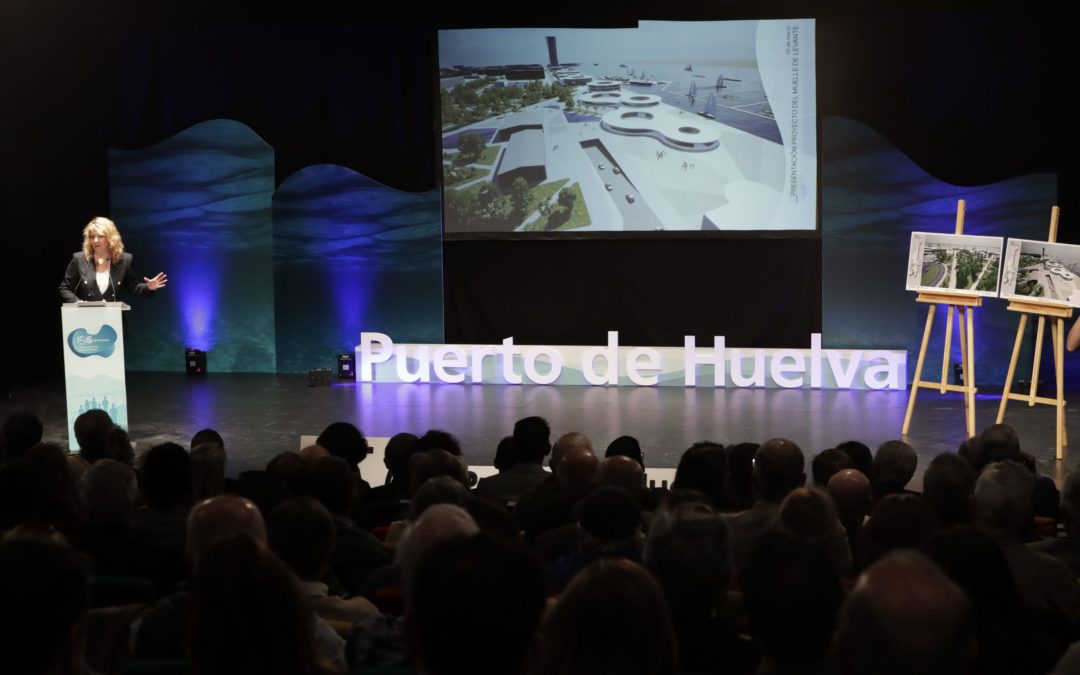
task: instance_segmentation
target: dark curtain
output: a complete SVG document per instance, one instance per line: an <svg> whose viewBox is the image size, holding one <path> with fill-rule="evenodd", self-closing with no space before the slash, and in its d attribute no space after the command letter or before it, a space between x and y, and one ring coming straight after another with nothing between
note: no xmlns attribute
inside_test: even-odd
<svg viewBox="0 0 1080 675"><path fill-rule="evenodd" d="M736 238L601 240L511 242L501 241L447 242L444 246L446 276L445 297L448 342L488 344L513 336L517 344L605 344L608 330L618 330L621 345L681 346L685 335L694 335L711 346L713 336L725 335L730 346L777 347L809 346L810 331L820 331L820 239L812 236L800 238Z"/></svg>

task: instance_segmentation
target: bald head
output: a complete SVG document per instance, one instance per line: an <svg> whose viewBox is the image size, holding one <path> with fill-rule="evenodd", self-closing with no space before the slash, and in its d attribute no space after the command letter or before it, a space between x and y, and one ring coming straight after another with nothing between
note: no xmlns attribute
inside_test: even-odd
<svg viewBox="0 0 1080 675"><path fill-rule="evenodd" d="M645 486L644 470L641 464L627 456L616 455L606 458L600 462L596 474L596 480L598 487L616 487L624 490L636 500L641 497Z"/></svg>
<svg viewBox="0 0 1080 675"><path fill-rule="evenodd" d="M777 438L767 441L760 446L754 458L753 476L759 499L779 503L791 491L805 484L804 457L800 448L790 440Z"/></svg>
<svg viewBox="0 0 1080 675"><path fill-rule="evenodd" d="M309 462L313 462L319 459L330 456L329 451L323 447L318 445L311 445L304 448L300 451L300 456L305 460Z"/></svg>
<svg viewBox="0 0 1080 675"><path fill-rule="evenodd" d="M574 448L567 451L556 467L556 477L560 488L563 493L573 498L584 496L593 486L595 481L599 460L592 451L584 448Z"/></svg>
<svg viewBox="0 0 1080 675"><path fill-rule="evenodd" d="M867 476L857 469L844 469L833 475L828 481L827 489L835 504L841 521L845 523L857 521L861 522L864 517L869 514L873 503L871 485Z"/></svg>
<svg viewBox="0 0 1080 675"><path fill-rule="evenodd" d="M834 642L834 659L841 675L886 675L914 673L932 675L968 672L974 655L974 623L971 605L963 591L949 580L929 559L911 550L888 555L870 567L859 579L843 605Z"/></svg>
<svg viewBox="0 0 1080 675"><path fill-rule="evenodd" d="M266 532L263 519L258 509L251 501L240 497L225 495L211 498L198 503L191 509L187 522L187 544L188 556L194 567L198 565L204 551L216 542L237 535L244 534L258 541L266 541Z"/></svg>
<svg viewBox="0 0 1080 675"><path fill-rule="evenodd" d="M558 464L566 454L568 452L573 449L583 449L587 450L591 453L593 449L592 442L585 434L578 432L570 432L561 436L552 447L549 463L549 468L554 472Z"/></svg>

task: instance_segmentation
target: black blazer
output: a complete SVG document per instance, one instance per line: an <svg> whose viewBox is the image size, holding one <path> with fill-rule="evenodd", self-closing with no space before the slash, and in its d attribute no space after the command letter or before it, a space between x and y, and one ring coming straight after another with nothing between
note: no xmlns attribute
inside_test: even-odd
<svg viewBox="0 0 1080 675"><path fill-rule="evenodd" d="M59 288L61 300L66 303L83 301L118 301L117 293L121 290L132 295L148 295L152 293L146 284L134 272L132 266L132 253L123 253L119 261L113 261L110 269L111 283L104 293L100 292L97 284L95 267L92 261L87 261L84 252L80 251L73 254Z"/></svg>

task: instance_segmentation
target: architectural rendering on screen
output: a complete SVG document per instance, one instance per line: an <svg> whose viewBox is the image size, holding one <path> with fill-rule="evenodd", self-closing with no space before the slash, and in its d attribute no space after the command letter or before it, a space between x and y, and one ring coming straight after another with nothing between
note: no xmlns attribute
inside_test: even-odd
<svg viewBox="0 0 1080 675"><path fill-rule="evenodd" d="M1010 238L1006 249L1001 288L1001 298L1036 299L1080 307L1080 246Z"/></svg>
<svg viewBox="0 0 1080 675"><path fill-rule="evenodd" d="M906 289L918 291L960 291L972 294L997 296L1001 270L1001 261L1004 238L993 237L914 232L911 236Z"/></svg>
<svg viewBox="0 0 1080 675"><path fill-rule="evenodd" d="M439 31L444 226L445 234L540 232L755 230L812 230L816 228L817 174L814 20L709 22L643 22L635 29L487 29Z"/></svg>

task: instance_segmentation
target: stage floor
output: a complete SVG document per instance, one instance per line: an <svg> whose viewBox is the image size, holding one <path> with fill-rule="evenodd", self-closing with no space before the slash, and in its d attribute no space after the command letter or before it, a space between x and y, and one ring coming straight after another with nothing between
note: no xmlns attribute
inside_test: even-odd
<svg viewBox="0 0 1080 675"><path fill-rule="evenodd" d="M194 378L181 373L129 373L128 378L130 434L139 451L166 440L187 444L194 432L203 427L217 428L226 440L230 476L248 469L260 469L278 452L298 449L301 436L315 436L331 422L344 420L358 425L368 437L388 437L403 430L418 434L435 427L458 436L470 465L490 465L499 439L511 433L515 420L537 414L549 420L555 437L570 430L589 434L600 453L613 438L627 433L640 440L648 467L675 468L681 453L695 441L710 440L726 444L785 436L801 445L809 460L817 452L846 440L860 440L875 449L881 442L899 437L907 402L907 392L869 391L680 388L676 387L628 388L445 384L361 384L335 380L332 387L310 388L304 375L246 374L212 374ZM921 488L921 473L932 458L943 451L954 451L965 438L961 396L920 392L908 440L920 455L914 488ZM1005 420L1017 429L1024 450L1038 457L1040 471L1060 482L1066 467L1077 463L1067 449L1065 462L1054 461L1054 409L1011 401ZM46 439L67 446L63 381L14 388L11 398L0 402L0 419L22 406L43 419ZM980 429L994 422L999 396L978 396L976 425ZM1068 407L1069 421L1078 419L1078 406Z"/></svg>

